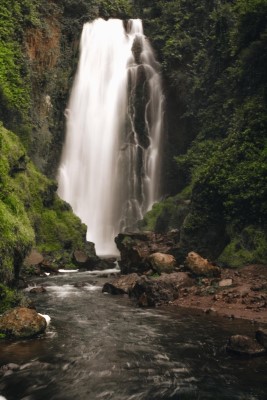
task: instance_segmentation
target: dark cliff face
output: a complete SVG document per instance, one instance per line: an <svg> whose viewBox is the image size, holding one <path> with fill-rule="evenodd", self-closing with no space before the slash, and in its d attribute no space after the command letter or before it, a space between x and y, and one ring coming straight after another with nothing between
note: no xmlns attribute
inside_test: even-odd
<svg viewBox="0 0 267 400"><path fill-rule="evenodd" d="M30 2L26 0L15 0L12 4L7 0L3 0L0 7L2 17L0 24L1 37L4 42L0 47L0 118L6 127L19 135L22 140L35 164L42 172L51 177L55 177L64 138L65 122L64 112L67 106L70 90L77 65L79 49L79 40L83 24L100 16L106 17L115 16L127 17L129 10L128 2L119 1L114 5L112 1L80 0L55 0Z"/></svg>
<svg viewBox="0 0 267 400"><path fill-rule="evenodd" d="M42 25L27 29L24 37L29 63L29 72L31 77L32 117L33 127L29 145L29 153L35 163L46 175L55 177L64 140L65 120L64 114L67 107L69 94L77 64L79 48L79 38L83 23L87 20L96 16L96 9L89 9L90 3L65 1L58 2L50 1L48 7L39 5L39 15Z"/></svg>
<svg viewBox="0 0 267 400"><path fill-rule="evenodd" d="M70 91L77 66L79 51L79 42L82 29L84 23L99 17L107 18L111 17L128 18L132 9L128 1L119 1L115 2L98 0L69 0L51 1L38 0L36 7L32 6L31 12L37 16L37 20L25 27L23 35L22 44L26 51L28 75L30 80L30 96L31 100L30 115L31 123L27 146L31 157L39 169L47 175L54 178L56 174L64 139L65 129L65 109L67 108Z"/></svg>
<svg viewBox="0 0 267 400"><path fill-rule="evenodd" d="M55 258L56 254L66 255L65 263L71 262L72 250L85 246L86 227L73 214L69 206L58 198L56 194L57 185L39 172L31 161L31 158L37 167L48 175L54 177L62 146L64 131L64 111L77 58L80 28L85 9L78 8L72 17L67 9L73 2L14 0L2 0L0 7L1 18L0 23L0 151L0 234L1 238L0 249L0 310L3 303L5 308L12 304L11 294L2 284L11 284L17 279L24 258L33 246ZM91 8L91 17L95 11ZM84 14L84 18L90 17Z"/></svg>

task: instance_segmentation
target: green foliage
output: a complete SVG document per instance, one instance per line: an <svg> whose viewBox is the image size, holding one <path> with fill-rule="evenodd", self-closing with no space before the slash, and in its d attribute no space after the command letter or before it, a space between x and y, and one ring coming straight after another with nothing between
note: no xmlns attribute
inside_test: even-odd
<svg viewBox="0 0 267 400"><path fill-rule="evenodd" d="M1 237L0 248L0 281L5 282L11 282L18 272L24 258L34 244L39 250L49 253L59 250L71 254L74 248L82 248L85 242L86 228L74 214L66 203L59 199L55 192L57 187L55 183L37 171L32 163L25 154L25 150L16 135L0 126L0 150L1 154L0 169L0 233Z"/></svg>
<svg viewBox="0 0 267 400"><path fill-rule="evenodd" d="M11 129L28 134L30 122L30 116L31 100L30 96L31 90L29 72L26 57L24 56L25 50L22 45L25 28L33 25L37 20L36 1L22 0L16 0L12 1L6 0L2 0L0 6L0 119Z"/></svg>
<svg viewBox="0 0 267 400"><path fill-rule="evenodd" d="M267 68L267 2L263 0L238 0L234 2L226 0L215 2L206 0L200 4L197 0L188 1L182 0L158 1L154 7L148 0L138 0L138 5L143 15L146 31L152 39L162 63L165 79L171 89L169 103L177 105L178 122L170 133L175 141L175 135L179 135L179 129L186 135L194 139L183 155L184 149L175 148L171 150L177 163L177 179L192 188L190 211L183 223L181 234L181 243L188 248L202 249L204 255L210 255L217 242L222 238L221 243L213 254L213 258L220 254L227 240L230 242L224 253L229 258L233 254L238 235L242 236L248 226L254 226L255 231L266 232L267 216L267 144L266 140L267 122L266 112ZM162 217L167 223L175 212L173 205L174 200L168 199L168 205L160 204L144 220L150 219L150 226L155 228L155 219ZM243 249L243 262L266 262L266 258L256 245ZM261 241L260 236L256 234L257 240ZM233 264L237 263L233 257ZM225 228L232 226L231 230Z"/></svg>
<svg viewBox="0 0 267 400"><path fill-rule="evenodd" d="M222 253L219 258L219 262L231 267L238 267L242 266L246 264L252 264L267 263L267 233L260 228L252 226L247 226L241 233L237 234L232 238L231 242L227 245Z"/></svg>
<svg viewBox="0 0 267 400"><path fill-rule="evenodd" d="M0 127L0 150L1 154L0 173L0 232L1 236L0 251L0 279L3 281L11 281L14 272L13 270L17 263L19 263L30 249L34 241L34 233L27 213L21 198L21 191L19 191L16 179L11 176L16 165L16 161L25 155L25 151L14 134L5 130L3 127Z"/></svg>
<svg viewBox="0 0 267 400"><path fill-rule="evenodd" d="M76 248L82 248L85 242L86 230L86 226L81 224L80 220L66 208L65 203L57 197L53 205L53 209L44 210L41 216L41 223L37 227L36 231L38 243L38 248L40 251L48 253L57 251L68 250Z"/></svg>
<svg viewBox="0 0 267 400"><path fill-rule="evenodd" d="M161 202L155 203L150 211L146 213L145 217L140 223L140 228L145 231L154 231L162 233L167 231L181 227L189 209L189 203L187 199L190 195L190 189L186 189L180 194L176 196L167 198Z"/></svg>
<svg viewBox="0 0 267 400"><path fill-rule="evenodd" d="M22 297L16 290L11 289L4 285L0 283L0 314L4 313L7 310L20 304ZM4 338L6 336L0 336L0 338Z"/></svg>
<svg viewBox="0 0 267 400"><path fill-rule="evenodd" d="M11 288L1 283L0 284L0 314L4 313L6 311L11 308L19 306L22 307L29 307L30 303L29 299L28 298L24 293L15 289L11 289ZM0 339L6 338L5 337L5 335L0 335Z"/></svg>
<svg viewBox="0 0 267 400"><path fill-rule="evenodd" d="M131 16L133 12L133 8L132 1L130 0L100 0L99 3L99 12L100 16L104 17L127 18L131 17Z"/></svg>

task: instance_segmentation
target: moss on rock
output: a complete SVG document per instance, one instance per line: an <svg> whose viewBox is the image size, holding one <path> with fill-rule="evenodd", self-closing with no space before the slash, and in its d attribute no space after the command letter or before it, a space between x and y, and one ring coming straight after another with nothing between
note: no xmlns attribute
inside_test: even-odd
<svg viewBox="0 0 267 400"><path fill-rule="evenodd" d="M155 203L150 211L146 213L143 220L139 222L139 227L144 231L154 231L159 233L163 233L169 231L173 229L180 229L187 214L188 214L190 202L187 198L190 198L190 188L186 188L181 193L175 196L167 198L161 202Z"/></svg>
<svg viewBox="0 0 267 400"><path fill-rule="evenodd" d="M23 260L33 245L43 252L50 254L57 252L66 253L70 261L73 249L84 247L86 239L86 227L81 223L80 219L73 214L69 205L59 199L56 193L56 184L38 171L26 155L25 149L16 135L0 126L0 150L1 154L0 169L0 232L1 236L0 249L0 278L2 282L9 283L18 277L19 269Z"/></svg>

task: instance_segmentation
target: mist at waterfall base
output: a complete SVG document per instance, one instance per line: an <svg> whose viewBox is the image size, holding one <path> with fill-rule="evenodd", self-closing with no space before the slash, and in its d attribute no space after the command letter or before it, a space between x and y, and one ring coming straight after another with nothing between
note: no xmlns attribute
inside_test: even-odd
<svg viewBox="0 0 267 400"><path fill-rule="evenodd" d="M67 118L67 131L58 178L60 197L70 203L74 211L88 227L87 240L94 242L98 255L117 254L114 239L119 232L134 228L136 224L158 199L160 194L160 172L161 166L160 153L162 134L164 97L162 93L161 80L151 46L143 33L142 21L138 19L126 22L115 19L107 20L97 19L93 23L85 23L81 37L79 65L66 114Z"/></svg>

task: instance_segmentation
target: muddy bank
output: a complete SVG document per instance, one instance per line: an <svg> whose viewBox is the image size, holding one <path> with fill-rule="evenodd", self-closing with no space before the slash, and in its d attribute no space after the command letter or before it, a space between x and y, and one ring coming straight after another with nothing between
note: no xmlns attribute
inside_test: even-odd
<svg viewBox="0 0 267 400"><path fill-rule="evenodd" d="M219 282L209 278L198 278L197 282L192 287L181 290L178 298L170 304L175 306L198 309L204 312L217 314L226 317L247 319L258 322L267 323L267 266L261 265L249 265L237 270L225 269L221 269L221 278ZM219 286L220 282L230 283L230 286Z"/></svg>
<svg viewBox="0 0 267 400"><path fill-rule="evenodd" d="M145 275L139 276L135 273L121 276L117 278L109 280L103 287L103 291L112 294L121 294L128 295L139 307L154 307L163 306L179 307L198 310L205 313L217 315L229 318L240 318L263 323L267 323L267 267L262 265L250 265L237 270L225 269L221 269L220 277L206 277L194 276L190 271L176 272L169 274L161 274L160 276L150 275Z"/></svg>

